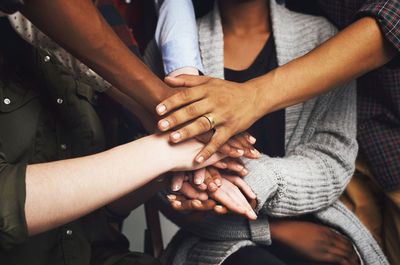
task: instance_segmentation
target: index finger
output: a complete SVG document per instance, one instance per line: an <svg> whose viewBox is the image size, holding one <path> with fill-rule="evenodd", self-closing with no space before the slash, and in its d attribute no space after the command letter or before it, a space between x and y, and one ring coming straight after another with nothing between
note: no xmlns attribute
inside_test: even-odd
<svg viewBox="0 0 400 265"><path fill-rule="evenodd" d="M196 156L195 161L200 164L209 159L212 155L216 153L219 148L230 138L230 136L227 132L227 130L223 127L221 127L217 129L216 130L210 141Z"/></svg>
<svg viewBox="0 0 400 265"><path fill-rule="evenodd" d="M164 115L173 110L198 100L202 98L204 94L203 88L202 90L200 86L195 88L189 87L171 96L163 101L159 104L158 104L156 108L156 112L160 115Z"/></svg>

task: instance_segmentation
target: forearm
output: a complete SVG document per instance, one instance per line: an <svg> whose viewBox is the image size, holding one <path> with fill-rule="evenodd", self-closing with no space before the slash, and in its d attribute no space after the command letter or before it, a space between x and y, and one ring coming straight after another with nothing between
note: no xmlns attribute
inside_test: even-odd
<svg viewBox="0 0 400 265"><path fill-rule="evenodd" d="M260 99L259 110L260 114L269 113L307 100L344 84L370 71L383 65L389 61L395 56L396 52L395 48L388 42L384 38L377 23L373 18L366 17L357 21L317 48L306 55L290 62L263 76L249 81L247 85L254 87L259 90L258 95L263 95Z"/></svg>
<svg viewBox="0 0 400 265"><path fill-rule="evenodd" d="M31 235L42 232L73 220L109 203L143 185L162 173L171 169L171 162L167 154L169 149L167 141L155 136L150 136L96 155L48 163L29 165L26 172L26 193L25 212L28 230Z"/></svg>
<svg viewBox="0 0 400 265"><path fill-rule="evenodd" d="M159 192L159 191L168 187L171 179L167 177L160 181L157 179L153 180L136 190L119 199L108 204L107 207L113 214L120 216L125 216L129 214L133 210L151 198Z"/></svg>
<svg viewBox="0 0 400 265"><path fill-rule="evenodd" d="M90 0L71 0L67 1L59 0L50 1L42 0L31 0L27 2L22 11L35 25L90 67L126 94L142 104L149 111L153 111L156 104L161 100L174 92L156 78L151 72L122 42L115 34L99 13Z"/></svg>
<svg viewBox="0 0 400 265"><path fill-rule="evenodd" d="M157 117L156 117L150 113L141 105L130 97L120 91L116 88L114 87L110 87L106 92L107 95L117 102L118 102L127 109L135 115L140 121L147 132L152 133L156 132L157 130L156 124L157 122Z"/></svg>

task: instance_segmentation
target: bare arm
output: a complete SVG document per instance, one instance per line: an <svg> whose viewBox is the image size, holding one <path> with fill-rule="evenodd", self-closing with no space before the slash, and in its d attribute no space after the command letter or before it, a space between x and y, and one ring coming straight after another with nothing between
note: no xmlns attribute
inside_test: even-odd
<svg viewBox="0 0 400 265"><path fill-rule="evenodd" d="M78 218L123 196L145 184L162 173L172 170L192 170L194 154L201 149L202 145L196 141L191 141L184 144L172 147L167 141L167 136L152 135L98 154L90 156L41 164L28 165L26 172L26 192L25 213L29 234L33 235L50 229Z"/></svg>
<svg viewBox="0 0 400 265"><path fill-rule="evenodd" d="M91 0L54 0L50 1L44 0L29 0L21 12L27 17L41 30L94 70L127 95L139 102L150 112L154 112L154 106L168 96L173 94L173 89L170 89L157 78L150 71L122 42L116 35L94 6Z"/></svg>
<svg viewBox="0 0 400 265"><path fill-rule="evenodd" d="M222 144L233 135L245 130L256 120L266 114L285 107L299 103L326 92L385 64L395 56L396 50L384 37L377 23L373 18L366 17L357 21L311 52L265 75L242 84L206 77L184 76L177 78L167 78L166 80L170 85L190 87L186 91L176 94L162 102L158 107L158 114L164 115L177 108L182 108L169 115L159 122L159 127L162 132L191 120L195 121L171 134L178 132L183 136L177 142L187 139L204 132L196 118L208 113L212 114L216 122L216 133L211 141L197 157L207 158ZM221 105L221 100L229 97L230 93L235 100L225 100ZM161 127L165 120L169 123L168 127ZM238 104L244 97L246 102ZM250 105L252 112L248 111Z"/></svg>
<svg viewBox="0 0 400 265"><path fill-rule="evenodd" d="M269 104L264 104L263 113L269 113L304 101L329 91L387 63L396 55L396 50L384 37L375 19L368 16L357 21L317 48L308 54L283 66L278 68L269 74L249 81L247 85L257 88L262 91L263 99Z"/></svg>

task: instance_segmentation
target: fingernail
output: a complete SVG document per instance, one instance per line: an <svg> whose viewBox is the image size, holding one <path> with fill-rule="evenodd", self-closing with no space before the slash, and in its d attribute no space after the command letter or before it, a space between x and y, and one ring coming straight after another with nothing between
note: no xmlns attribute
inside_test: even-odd
<svg viewBox="0 0 400 265"><path fill-rule="evenodd" d="M183 204L179 201L173 201L172 204L177 207L179 207Z"/></svg>
<svg viewBox="0 0 400 265"><path fill-rule="evenodd" d="M250 151L253 155L257 156L261 154L255 149L251 149Z"/></svg>
<svg viewBox="0 0 400 265"><path fill-rule="evenodd" d="M172 138L175 140L179 140L181 138L181 134L178 132L172 134Z"/></svg>
<svg viewBox="0 0 400 265"><path fill-rule="evenodd" d="M227 168L227 164L223 162L220 162L220 166L224 168Z"/></svg>
<svg viewBox="0 0 400 265"><path fill-rule="evenodd" d="M175 200L176 199L176 195L170 194L166 196L168 197L167 198L170 200Z"/></svg>
<svg viewBox="0 0 400 265"><path fill-rule="evenodd" d="M223 185L222 184L221 180L219 179L215 179L215 183L219 186Z"/></svg>
<svg viewBox="0 0 400 265"><path fill-rule="evenodd" d="M179 184L178 186L177 184L173 186L172 191L178 191L180 189Z"/></svg>
<svg viewBox="0 0 400 265"><path fill-rule="evenodd" d="M236 165L235 168L239 171L241 171L245 168L241 165Z"/></svg>
<svg viewBox="0 0 400 265"><path fill-rule="evenodd" d="M197 185L201 184L203 182L200 178L196 178L195 180L194 178L194 183Z"/></svg>
<svg viewBox="0 0 400 265"><path fill-rule="evenodd" d="M244 150L238 149L237 148L237 152L241 155L245 154L244 153Z"/></svg>
<svg viewBox="0 0 400 265"><path fill-rule="evenodd" d="M202 156L199 157L195 160L199 163L202 163L204 161L204 157Z"/></svg>
<svg viewBox="0 0 400 265"><path fill-rule="evenodd" d="M214 190L218 188L214 183L210 183L209 186L210 189Z"/></svg>
<svg viewBox="0 0 400 265"><path fill-rule="evenodd" d="M245 167L242 171L243 176L244 175L247 175L248 173L248 171Z"/></svg>
<svg viewBox="0 0 400 265"><path fill-rule="evenodd" d="M162 104L157 107L157 111L160 115L161 114L166 111L166 106L163 104Z"/></svg>
<svg viewBox="0 0 400 265"><path fill-rule="evenodd" d="M248 210L248 214L251 218L256 219L257 219L257 216L254 211L250 210Z"/></svg>
<svg viewBox="0 0 400 265"><path fill-rule="evenodd" d="M197 188L201 190L207 190L207 185L205 183L201 183Z"/></svg>
<svg viewBox="0 0 400 265"><path fill-rule="evenodd" d="M199 208L203 205L202 204L199 200L193 200L192 203L193 206L197 208Z"/></svg>
<svg viewBox="0 0 400 265"><path fill-rule="evenodd" d="M213 208L216 210L222 211L223 209L224 208L220 205L217 205Z"/></svg>
<svg viewBox="0 0 400 265"><path fill-rule="evenodd" d="M256 138L250 135L249 138L250 143L253 144L256 142Z"/></svg>
<svg viewBox="0 0 400 265"><path fill-rule="evenodd" d="M167 129L169 126L169 122L166 120L161 120L159 124L160 124L160 127L164 128L162 129Z"/></svg>

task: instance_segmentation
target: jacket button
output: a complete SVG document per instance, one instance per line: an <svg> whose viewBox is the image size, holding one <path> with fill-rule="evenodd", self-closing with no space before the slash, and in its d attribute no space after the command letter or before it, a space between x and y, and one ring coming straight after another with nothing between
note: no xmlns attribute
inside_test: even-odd
<svg viewBox="0 0 400 265"><path fill-rule="evenodd" d="M61 144L60 147L60 149L65 151L67 149L67 145L65 144Z"/></svg>
<svg viewBox="0 0 400 265"><path fill-rule="evenodd" d="M11 102L11 100L9 98L5 98L3 102L4 102L5 105L9 105Z"/></svg>
<svg viewBox="0 0 400 265"><path fill-rule="evenodd" d="M71 236L73 232L71 231L73 230L67 230L66 233L68 236Z"/></svg>
<svg viewBox="0 0 400 265"><path fill-rule="evenodd" d="M57 100L57 104L62 104L63 103L63 99L62 98L58 98Z"/></svg>
<svg viewBox="0 0 400 265"><path fill-rule="evenodd" d="M50 61L51 60L50 55L49 57L48 55L44 57L44 62L46 62L46 63Z"/></svg>

